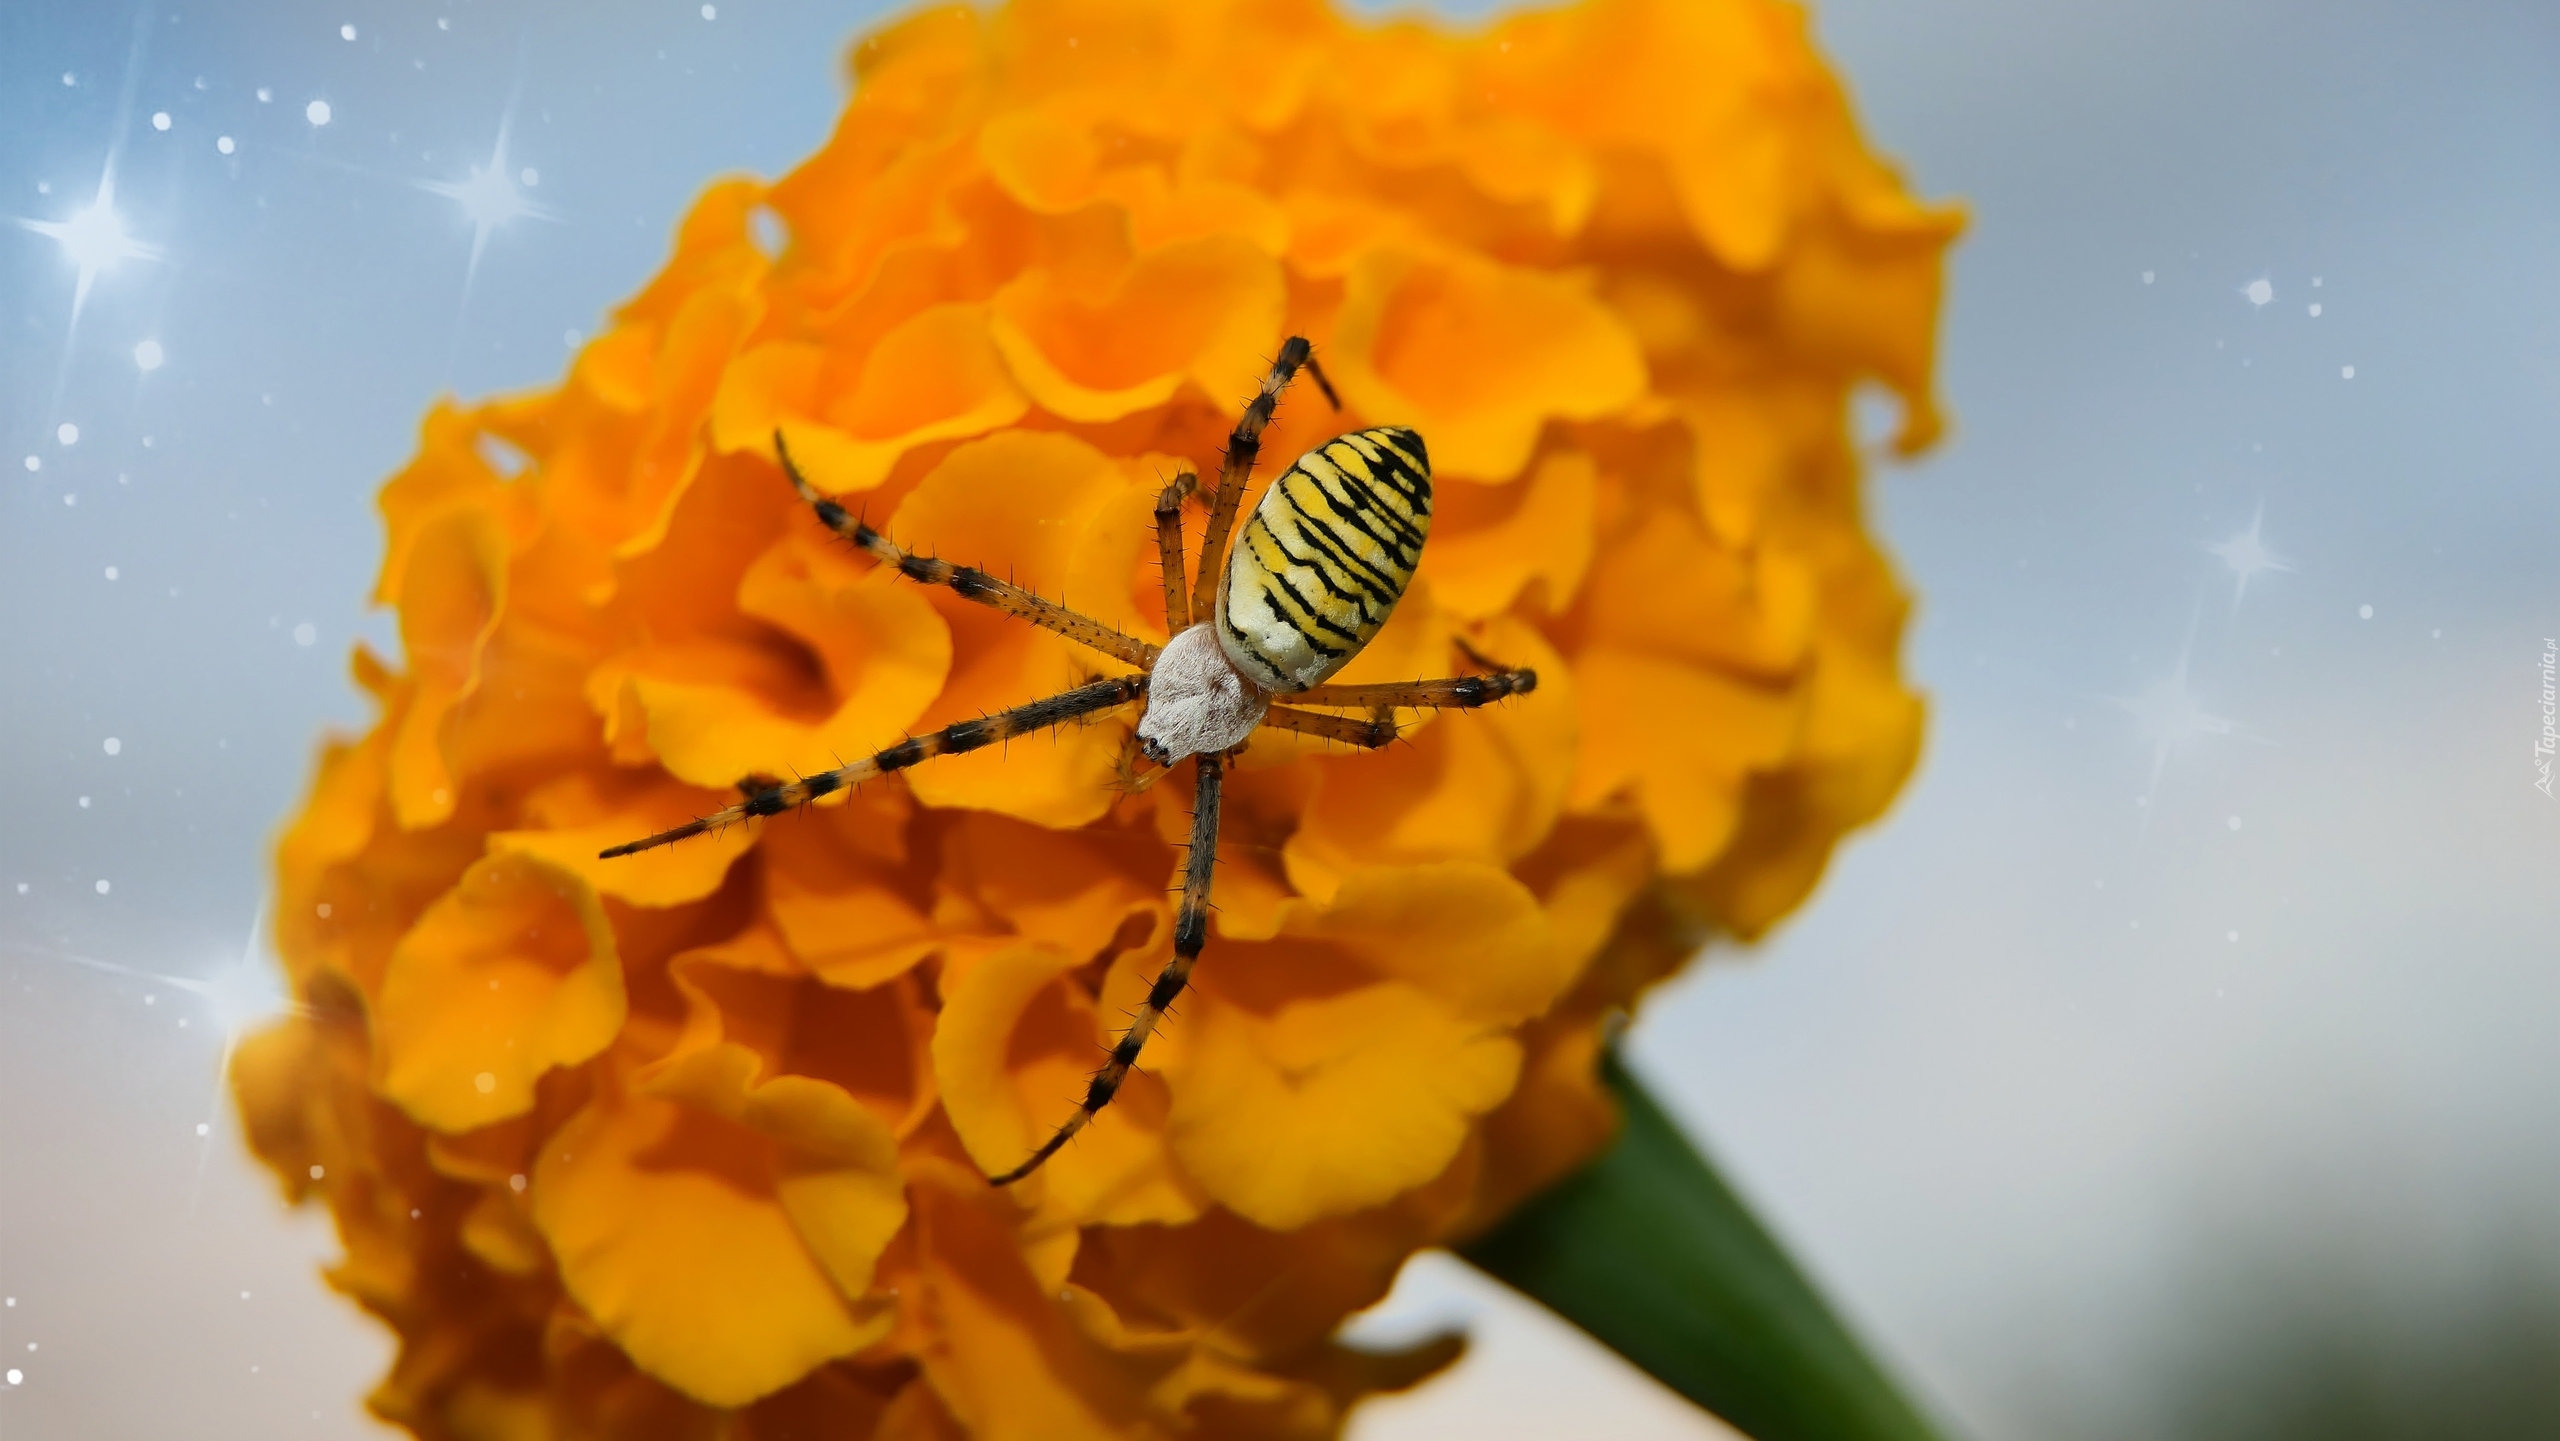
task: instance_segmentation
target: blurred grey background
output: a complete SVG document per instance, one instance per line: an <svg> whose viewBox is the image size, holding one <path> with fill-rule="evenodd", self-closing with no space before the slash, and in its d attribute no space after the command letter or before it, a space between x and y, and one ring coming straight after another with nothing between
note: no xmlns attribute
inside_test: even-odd
<svg viewBox="0 0 2560 1441"><path fill-rule="evenodd" d="M1981 1440L2560 1435L2560 804L2534 788L2545 640L2560 633L2560 11L2529 2L1834 0L1814 18L1873 135L1927 193L1971 206L1943 336L1954 437L1926 463L1877 475L1876 517L1922 600L1909 662L1935 700L1927 760L1898 810L1844 853L1810 908L1758 952L1724 954L1661 998L1635 1032L1636 1059L1928 1404ZM269 835L300 792L318 730L363 719L342 657L390 627L363 605L380 546L372 490L406 454L428 399L539 384L660 261L680 207L716 172L779 173L823 139L841 103L840 49L880 7L785 0L144 5L11 0L0 12L0 814L0 1437L357 1437L383 1339L317 1278L333 1244L318 1216L284 1214L244 1157L216 1084L227 1034L276 1000L256 938ZM1426 1258L1364 1329L1380 1335L1466 1318L1479 1347L1452 1377L1364 1414L1359 1437L1715 1434L1643 1378L1446 1258ZM497 167L522 214L481 227L457 187Z"/></svg>

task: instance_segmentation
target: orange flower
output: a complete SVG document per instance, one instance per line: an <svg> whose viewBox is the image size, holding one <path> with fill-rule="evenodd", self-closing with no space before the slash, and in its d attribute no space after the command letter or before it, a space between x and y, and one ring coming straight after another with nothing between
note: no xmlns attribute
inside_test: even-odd
<svg viewBox="0 0 2560 1441"><path fill-rule="evenodd" d="M683 223L672 260L547 392L429 414L417 458L383 489L388 544L377 598L398 610L406 668L357 654L379 723L324 750L310 798L279 844L279 944L307 1010L243 1048L234 1082L254 1143L296 1196L322 1194L348 1247L334 1281L397 1331L402 1351L373 1408L423 1437L1330 1435L1359 1396L1427 1375L1453 1345L1369 1355L1329 1339L1418 1249L1477 1231L1596 1152L1612 1122L1593 1070L1603 1027L1715 931L1753 937L1805 897L1841 834L1881 812L1916 755L1921 709L1896 672L1904 597L1863 525L1845 400L1871 380L1902 397L1905 451L1932 439L1931 334L1952 214L1920 205L1862 144L1794 9L1772 0L1597 0L1456 35L1418 22L1355 25L1314 0L1025 0L1000 11L926 10L860 42L852 103L830 143L782 182L715 184ZM1230 776L1212 943L1183 1011L1097 1125L1021 1186L986 1186L1072 1110L1101 1046L1167 958L1185 798L1120 782L1125 718L933 763L785 818L610 863L595 852L723 804L741 777L788 775L1090 679L1090 658L1055 636L903 581L825 534L776 469L777 430L813 479L907 545L990 569L1152 641L1165 638L1150 513L1166 477L1207 462L1284 334L1312 337L1345 407L1293 392L1264 446L1277 462L1358 424L1412 425L1436 461L1437 515L1419 579L1344 683L1448 674L1457 642L1540 673L1537 692L1494 710L1417 718L1405 743L1375 754L1265 732ZM753 240L760 208L788 229L779 257Z"/></svg>

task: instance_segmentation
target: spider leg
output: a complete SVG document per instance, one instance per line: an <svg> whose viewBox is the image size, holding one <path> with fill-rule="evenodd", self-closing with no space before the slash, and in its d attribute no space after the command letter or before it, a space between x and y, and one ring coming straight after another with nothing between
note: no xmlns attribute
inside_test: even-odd
<svg viewBox="0 0 2560 1441"><path fill-rule="evenodd" d="M1399 733L1389 711L1366 721L1274 705L1265 714L1262 726L1317 736L1368 749L1378 749L1391 743Z"/></svg>
<svg viewBox="0 0 2560 1441"><path fill-rule="evenodd" d="M1182 992L1207 939L1208 909L1214 870L1224 757L1216 753L1198 754L1193 826L1181 902L1174 927L1174 956L1156 979L1131 1024L1114 1047L1106 1064L1092 1079L1077 1112L1019 1166L990 1180L996 1186L1008 1185L1028 1175L1056 1153L1111 1102L1167 1008Z"/></svg>
<svg viewBox="0 0 2560 1441"><path fill-rule="evenodd" d="M600 851L599 858L615 858L670 844L740 820L773 815L883 774L907 768L937 755L957 754L1127 704L1145 694L1146 676L1125 676L1100 681L978 719L965 721L907 740L850 765L753 792L737 803L673 829Z"/></svg>
<svg viewBox="0 0 2560 1441"><path fill-rule="evenodd" d="M778 428L774 436L776 455L794 487L828 528L914 582L949 587L962 597L997 609L1141 669L1151 669L1159 648L974 567L959 566L909 552L853 516L842 505L818 492L792 461L783 434Z"/></svg>
<svg viewBox="0 0 2560 1441"><path fill-rule="evenodd" d="M1340 409L1339 399L1313 358L1310 343L1302 336L1288 337L1258 393L1246 407L1230 435L1195 575L1190 616L1204 619L1214 614L1216 586L1221 574L1225 548L1240 509L1243 493L1259 451L1261 435L1273 416L1279 397L1300 368L1307 368L1335 409Z"/></svg>
<svg viewBox="0 0 2560 1441"><path fill-rule="evenodd" d="M1165 618L1168 635L1178 634L1191 624L1188 602L1188 579L1186 574L1181 509L1184 500L1197 491L1198 476L1186 468L1161 493L1154 512L1161 561Z"/></svg>
<svg viewBox="0 0 2560 1441"><path fill-rule="evenodd" d="M1286 695L1292 704L1369 709L1386 708L1476 708L1511 696L1534 692L1538 680L1533 669L1515 669L1484 676L1467 676L1384 684L1321 685Z"/></svg>

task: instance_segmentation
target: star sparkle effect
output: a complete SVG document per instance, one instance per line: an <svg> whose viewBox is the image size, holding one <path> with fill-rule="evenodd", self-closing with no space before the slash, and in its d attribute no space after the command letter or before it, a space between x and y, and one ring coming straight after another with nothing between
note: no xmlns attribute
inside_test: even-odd
<svg viewBox="0 0 2560 1441"><path fill-rule="evenodd" d="M509 147L513 102L500 127L489 163L471 168L467 179L460 181L414 180L419 188L455 201L472 226L473 240L465 277L463 297L466 305L491 233L510 222L521 218L556 219L556 213L528 199L510 169Z"/></svg>
<svg viewBox="0 0 2560 1441"><path fill-rule="evenodd" d="M134 37L126 62L113 132L90 205L62 219L16 218L18 226L53 241L75 268L77 278L52 404L58 411L68 378L80 318L97 279L130 259L160 259L161 249L134 239L115 205L116 170L134 107L137 83L152 28L147 7L137 16ZM63 83L70 85L74 77L66 71Z"/></svg>
<svg viewBox="0 0 2560 1441"><path fill-rule="evenodd" d="M54 241L77 271L71 323L75 327L97 278L130 259L159 260L161 249L132 238L115 206L113 161L101 176L93 201L86 207L59 221L19 218L20 227Z"/></svg>
<svg viewBox="0 0 2560 1441"><path fill-rule="evenodd" d="M2108 697L2132 718L2137 733L2151 748L2151 763L2147 786L2139 802L2144 810L2143 826L2148 829L2149 815L2171 760L2196 742L2210 736L2232 736L2242 733L2234 721L2210 712L2191 682L2191 662L2201 600L2171 672L2133 697Z"/></svg>
<svg viewBox="0 0 2560 1441"><path fill-rule="evenodd" d="M282 987L278 969L262 960L256 941L265 924L266 908L260 905L238 955L200 976L167 974L53 948L20 944L6 947L17 954L163 987L195 998L221 1041L207 1113L195 1130L201 1141L190 1213L197 1204L230 1069L240 1041L258 1026L279 1015L310 1015L310 1008L291 999ZM157 998L146 993L146 1005Z"/></svg>
<svg viewBox="0 0 2560 1441"><path fill-rule="evenodd" d="M2292 563L2265 545L2262 534L2264 506L2261 502L2248 528L2222 541L2208 544L2203 548L2220 558L2235 580L2232 608L2236 612L2252 579L2261 574L2294 571Z"/></svg>

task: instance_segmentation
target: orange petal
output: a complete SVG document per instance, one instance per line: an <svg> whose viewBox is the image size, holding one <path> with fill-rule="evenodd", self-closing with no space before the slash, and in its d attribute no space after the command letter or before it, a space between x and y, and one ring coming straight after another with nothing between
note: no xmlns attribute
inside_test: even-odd
<svg viewBox="0 0 2560 1441"><path fill-rule="evenodd" d="M1600 196L1599 171L1591 158L1559 132L1530 116L1498 112L1477 118L1452 138L1454 157L1468 180L1489 197L1510 204L1534 204L1543 208L1550 231L1561 237L1579 232Z"/></svg>
<svg viewBox="0 0 2560 1441"><path fill-rule="evenodd" d="M492 833L488 841L491 855L525 854L577 875L598 893L641 906L666 907L703 898L719 888L733 862L753 845L753 833L742 825L690 841L612 860L598 859L603 849L672 828L727 805L735 794L690 787L659 774L644 775L576 773L545 785L527 797L524 811L540 827Z"/></svg>
<svg viewBox="0 0 2560 1441"><path fill-rule="evenodd" d="M1026 108L990 116L977 133L977 151L990 176L1013 198L1036 213L1061 214L1077 208L1090 200L1099 171L1100 153L1090 126L1041 108Z"/></svg>
<svg viewBox="0 0 2560 1441"><path fill-rule="evenodd" d="M1149 537L1131 521L1141 497L1151 507L1154 494L1081 439L1052 433L1013 431L962 444L922 481L890 521L890 533L905 545L973 565L1108 620L1132 620L1130 576ZM1057 828L1084 824L1107 810L1124 730L1084 724L924 765L906 773L913 794L930 806L989 809ZM954 631L956 660L950 678L918 724L930 727L1025 703L1122 669L1056 636L936 589L930 597ZM1127 558L1114 583L1075 581L1095 570L1087 557L1097 550Z"/></svg>
<svg viewBox="0 0 2560 1441"><path fill-rule="evenodd" d="M1458 253L1432 255L1382 248L1371 251L1351 268L1328 364L1347 401L1369 417L1414 425L1427 437L1435 470L1495 481L1508 480L1524 468L1546 419L1593 419L1625 408L1644 394L1647 368L1632 331L1572 278Z"/></svg>
<svg viewBox="0 0 2560 1441"><path fill-rule="evenodd" d="M1091 998L1066 979L1080 958L1041 944L1020 944L955 961L942 980L943 1007L934 1030L933 1054L945 1107L970 1156L988 1175L1010 1170L1072 1115L1102 1048L1109 1044ZM1021 1187L1027 1195L1081 1225L1183 1224L1197 1217L1207 1202L1170 1161L1163 1138L1167 1101L1161 1079L1133 1072L1111 1108Z"/></svg>
<svg viewBox="0 0 2560 1441"><path fill-rule="evenodd" d="M907 1217L904 1189L897 1173L896 1139L885 1121L833 1083L802 1075L783 1074L764 1079L765 1057L747 1046L724 1043L701 1050L678 1053L653 1070L644 1089L719 1116L770 1143L769 1176L774 1200L798 1232L805 1247L843 1297L859 1298L867 1294L882 1251Z"/></svg>
<svg viewBox="0 0 2560 1441"><path fill-rule="evenodd" d="M902 973L943 944L945 933L927 916L924 897L911 893L895 859L862 847L902 828L903 812L886 787L863 792L841 807L821 809L766 829L763 844L766 910L793 955L810 971L836 986L876 986Z"/></svg>
<svg viewBox="0 0 2560 1441"><path fill-rule="evenodd" d="M403 828L418 829L441 823L454 813L458 785L447 757L443 728L454 707L477 685L481 655L506 604L508 544L500 521L485 506L467 505L448 508L421 524L401 573L397 597L403 645L418 690L393 737L389 762L393 808Z"/></svg>
<svg viewBox="0 0 2560 1441"><path fill-rule="evenodd" d="M1903 455L1915 454L1933 440L1941 424L1932 395L1936 323L1944 282L1944 250L1962 224L1960 213L1909 206L1910 218L1883 234L1842 233L1848 228L1837 224L1812 224L1776 271L1776 309L1792 349L1843 374L1879 376L1902 394L1906 414L1895 447Z"/></svg>
<svg viewBox="0 0 2560 1441"><path fill-rule="evenodd" d="M618 474L609 508L597 512L604 529L600 537L625 556L652 550L664 540L676 507L699 473L704 457L702 427L727 367L759 316L760 301L725 289L706 289L687 296L666 327L654 369L646 424L627 469Z"/></svg>
<svg viewBox="0 0 2560 1441"><path fill-rule="evenodd" d="M580 876L530 856L492 856L476 863L418 921L393 951L373 1017L378 1090L423 1125L448 1132L466 1131L531 1109L535 1081L551 1067L580 1064L604 1050L623 1023L626 1001L614 937L596 894Z"/></svg>
<svg viewBox="0 0 2560 1441"><path fill-rule="evenodd" d="M1240 236L1216 235L1176 242L1142 256L1100 294L1080 294L1050 270L1030 270L998 292L992 303L994 339L1016 378L1039 406L1068 420L1095 422L1113 420L1169 401L1189 382L1220 407L1250 393L1280 338L1286 292L1279 266L1263 248Z"/></svg>
<svg viewBox="0 0 2560 1441"><path fill-rule="evenodd" d="M1476 641L1505 664L1535 668L1540 686L1529 695L1476 711L1439 713L1396 745L1372 752L1336 753L1322 761L1302 822L1282 847L1287 873L1302 895L1329 899L1343 876L1363 867L1463 858L1508 865L1542 843L1562 809L1572 781L1580 727L1573 673L1537 631L1507 620L1487 629Z"/></svg>
<svg viewBox="0 0 2560 1441"><path fill-rule="evenodd" d="M920 1299L935 1328L919 1359L942 1399L977 1441L1123 1441L1140 1430L1145 1398L1125 1366L1074 1326L1051 1299L1057 1288L1032 1272L1009 1220L1013 1205L980 1178L946 1166L919 1171L914 1197L926 1295Z"/></svg>
<svg viewBox="0 0 2560 1441"><path fill-rule="evenodd" d="M1534 584L1536 607L1552 615L1569 608L1593 556L1596 467L1589 454L1567 450L1543 458L1524 486L1489 487L1454 481L1435 488L1433 530L1421 566L1442 609L1461 619L1480 620L1506 611Z"/></svg>
<svg viewBox="0 0 2560 1441"><path fill-rule="evenodd" d="M1102 952L1133 920L1170 922L1171 905L1165 891L1167 860L1163 846L1147 833L1086 831L1062 833L991 814L962 816L944 844L943 885L964 892L1020 935L1082 960Z"/></svg>
<svg viewBox="0 0 2560 1441"><path fill-rule="evenodd" d="M1024 413L1029 403L1012 381L989 336L985 307L968 303L930 306L890 330L873 345L853 384L831 387L822 382L829 354L815 344L777 343L751 352L732 365L713 412L715 442L723 449L774 457L773 434L779 427L801 472L822 490L838 494L865 491L882 484L904 453L933 442L977 435L1009 425Z"/></svg>
<svg viewBox="0 0 2560 1441"><path fill-rule="evenodd" d="M1289 1231L1323 1218L1379 1204L1440 1174L1464 1144L1471 1120L1499 1103L1512 1087L1521 1055L1518 1043L1499 1031L1459 1020L1434 998L1402 982L1384 981L1309 992L1308 976L1322 967L1321 952L1286 944L1224 946L1214 968L1203 966L1200 999L1189 1009L1179 1068L1166 1068L1173 1095L1169 1137L1180 1164L1213 1198L1261 1227ZM1328 979L1340 983L1342 960Z"/></svg>
<svg viewBox="0 0 2560 1441"><path fill-rule="evenodd" d="M1459 1022L1483 1026L1512 1026L1544 1012L1573 980L1579 962L1564 955L1534 894L1504 869L1477 862L1451 861L1425 865L1366 868L1347 875L1329 905L1293 901L1283 922L1283 935L1327 942L1384 977L1402 981L1428 994Z"/></svg>
<svg viewBox="0 0 2560 1441"><path fill-rule="evenodd" d="M1696 870L1714 858L1732 836L1748 774L1774 765L1797 745L1802 723L1801 693L1758 685L1725 673L1629 651L1594 649L1579 657L1576 676L1585 741L1572 795L1575 809L1588 810L1623 789L1629 791L1660 849L1663 869L1676 874ZM1683 718L1676 728L1654 723L1663 714Z"/></svg>
<svg viewBox="0 0 2560 1441"><path fill-rule="evenodd" d="M779 1389L832 1358L852 1353L885 1332L888 1318L859 1311L830 1278L782 1200L782 1147L752 1128L673 1100L638 1094L601 1097L556 1133L535 1166L531 1190L535 1220L552 1247L567 1294L645 1371L706 1405L740 1406ZM858 1190L824 1199L879 1210L878 1195ZM847 1102L837 1113L846 1120L861 1111ZM739 1066L719 1080L739 1081Z"/></svg>
<svg viewBox="0 0 2560 1441"><path fill-rule="evenodd" d="M750 775L784 777L827 769L895 742L939 688L950 662L950 637L929 604L892 572L852 561L829 541L795 530L752 564L739 588L738 607L773 628L639 651L599 667L589 681L589 696L611 717L625 704L645 727L649 746L675 776L699 785L725 788Z"/></svg>
<svg viewBox="0 0 2560 1441"><path fill-rule="evenodd" d="M1594 647L1640 651L1774 679L1795 674L1811 645L1819 598L1818 580L1805 554L1767 542L1739 552L1709 539L1696 520L1682 513L1653 508L1612 545L1609 565L1598 568L1586 584L1587 632Z"/></svg>
<svg viewBox="0 0 2560 1441"><path fill-rule="evenodd" d="M726 943L685 952L670 963L670 974L688 1006L685 1029L648 1087L655 1093L678 1095L784 1140L818 1151L833 1145L822 1137L805 1138L756 1118L760 1083L722 1081L742 1099L729 1099L730 1092L672 1079L685 1057L727 1045L753 1058L759 1074L813 1078L867 1108L879 1125L861 1127L863 1136L911 1132L934 1103L932 1068L923 1040L933 1018L903 981L852 991L804 975L766 970L761 946Z"/></svg>

